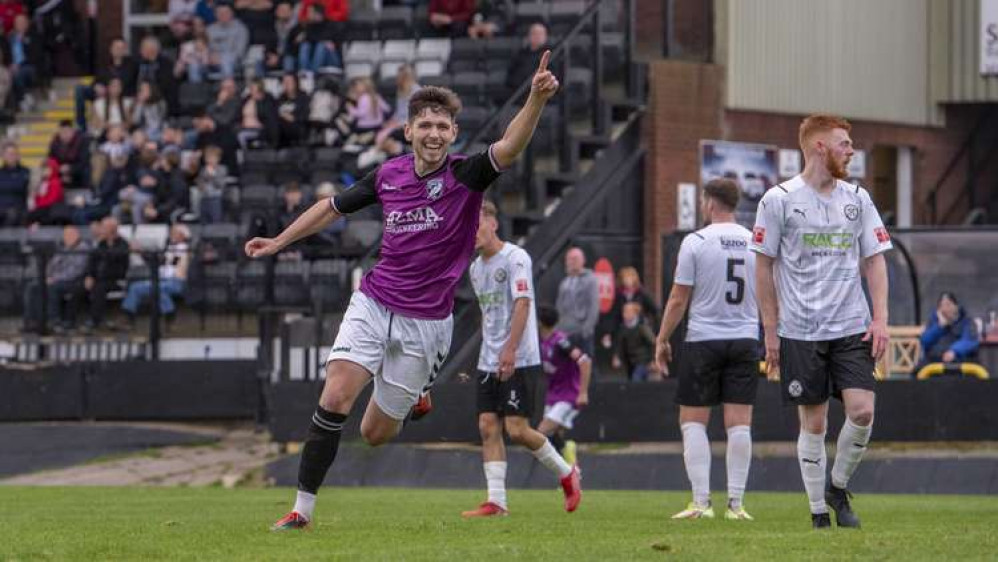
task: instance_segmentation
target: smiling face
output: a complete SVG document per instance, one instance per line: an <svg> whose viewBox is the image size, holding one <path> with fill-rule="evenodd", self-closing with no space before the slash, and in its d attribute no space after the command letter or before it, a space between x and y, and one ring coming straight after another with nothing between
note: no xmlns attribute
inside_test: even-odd
<svg viewBox="0 0 998 562"><path fill-rule="evenodd" d="M417 159L421 161L425 169L433 169L440 165L457 135L458 127L451 115L444 111L435 111L431 108L426 108L417 115L411 116L405 127L404 131L406 140L411 143Z"/></svg>

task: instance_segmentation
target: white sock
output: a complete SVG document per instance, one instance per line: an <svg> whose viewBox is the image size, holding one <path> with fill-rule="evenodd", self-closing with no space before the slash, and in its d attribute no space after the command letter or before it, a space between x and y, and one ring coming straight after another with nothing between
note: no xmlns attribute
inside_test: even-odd
<svg viewBox="0 0 998 562"><path fill-rule="evenodd" d="M293 510L294 511L304 516L308 520L311 522L317 495L313 494L304 491L298 490L295 503Z"/></svg>
<svg viewBox="0 0 998 562"><path fill-rule="evenodd" d="M562 479L572 473L572 468L556 450L550 442L545 439L543 445L538 449L531 451L535 458L551 471L555 473Z"/></svg>
<svg viewBox="0 0 998 562"><path fill-rule="evenodd" d="M866 427L856 425L847 418L838 437L836 454L831 472L831 480L833 485L839 488L846 488L849 480L858 466L865 452L871 436L872 428L872 423Z"/></svg>
<svg viewBox="0 0 998 562"><path fill-rule="evenodd" d="M694 503L700 506L708 505L710 497L710 475L711 451L704 424L693 422L689 422L681 425L683 437L685 467L691 484Z"/></svg>
<svg viewBox="0 0 998 562"><path fill-rule="evenodd" d="M507 495L505 485L507 466L507 462L503 461L491 461L483 463L484 471L487 482L488 497L488 501L493 503L507 510Z"/></svg>
<svg viewBox="0 0 998 562"><path fill-rule="evenodd" d="M828 513L828 509L824 498L825 494L825 485L826 453L824 440L825 433L817 434L807 433L801 429L797 445L797 451L804 485L809 501L811 513L816 514Z"/></svg>
<svg viewBox="0 0 998 562"><path fill-rule="evenodd" d="M751 428L745 425L731 427L727 429L727 445L726 460L728 493L729 505L733 508L741 507L744 494L751 461L752 451Z"/></svg>

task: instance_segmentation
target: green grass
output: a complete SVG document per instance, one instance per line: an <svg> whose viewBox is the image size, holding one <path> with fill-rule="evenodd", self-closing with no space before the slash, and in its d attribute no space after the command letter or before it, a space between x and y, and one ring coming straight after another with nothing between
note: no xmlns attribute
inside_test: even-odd
<svg viewBox="0 0 998 562"><path fill-rule="evenodd" d="M324 489L317 511L317 525L309 533L268 533L267 527L287 510L294 493L290 489L92 488L32 488L0 487L0 560L344 560L448 560L454 562L486 560L743 560L938 560L995 559L998 554L998 499L991 497L862 495L853 503L864 522L864 530L811 531L804 495L750 493L747 505L756 522L698 521L670 521L667 517L685 505L687 493L588 491L578 513L564 514L558 491L510 491L512 515L505 519L463 521L458 513L480 502L483 492L398 489Z"/></svg>

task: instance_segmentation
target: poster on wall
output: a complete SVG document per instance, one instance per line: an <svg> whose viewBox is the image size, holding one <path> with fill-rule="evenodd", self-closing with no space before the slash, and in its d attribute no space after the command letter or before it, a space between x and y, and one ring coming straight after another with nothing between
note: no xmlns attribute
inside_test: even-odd
<svg viewBox="0 0 998 562"><path fill-rule="evenodd" d="M985 75L998 75L998 0L980 0L980 43L981 47L980 58L980 74Z"/></svg>
<svg viewBox="0 0 998 562"><path fill-rule="evenodd" d="M741 199L736 210L736 222L751 229L754 224L757 206L765 191L776 183L778 176L778 157L779 151L776 146L757 144L710 140L700 140L701 185L705 185L711 178L726 177L735 180L741 189Z"/></svg>

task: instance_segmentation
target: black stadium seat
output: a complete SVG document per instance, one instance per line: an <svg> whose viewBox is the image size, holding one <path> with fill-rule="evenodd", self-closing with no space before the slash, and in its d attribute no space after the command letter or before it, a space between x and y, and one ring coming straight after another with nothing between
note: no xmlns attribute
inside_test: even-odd
<svg viewBox="0 0 998 562"><path fill-rule="evenodd" d="M463 103L468 104L478 104L482 101L486 79L486 73L479 71L474 71L470 72L462 72L454 75L451 88L461 97Z"/></svg>
<svg viewBox="0 0 998 562"><path fill-rule="evenodd" d="M200 110L206 109L214 100L214 86L210 83L205 82L201 83L195 83L185 82L180 84L179 91L179 99L180 111L185 115L193 115Z"/></svg>
<svg viewBox="0 0 998 562"><path fill-rule="evenodd" d="M382 9L377 23L378 37L383 40L394 39L405 39L411 37L411 30L413 22L413 9L409 6L387 6Z"/></svg>

